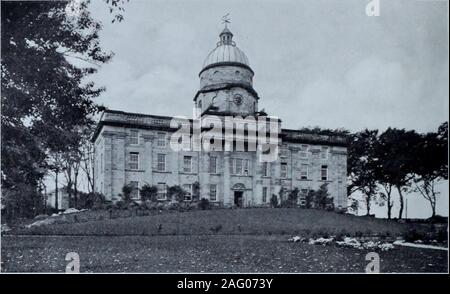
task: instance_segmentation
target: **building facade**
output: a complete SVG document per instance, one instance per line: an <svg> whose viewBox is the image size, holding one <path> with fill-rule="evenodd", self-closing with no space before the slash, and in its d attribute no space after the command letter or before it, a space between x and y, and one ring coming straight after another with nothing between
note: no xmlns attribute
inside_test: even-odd
<svg viewBox="0 0 450 294"><path fill-rule="evenodd" d="M173 117L131 113L114 110L106 110L102 115L93 138L95 145L95 189L111 200L119 200L123 185L129 184L134 187L132 195L135 199L139 199L139 188L146 184L158 186L158 200L166 201L168 186L180 185L187 192L185 200L191 202L194 189L198 186L200 198L206 198L218 205L239 207L268 206L273 195L280 201L291 191L296 188L300 191L300 201L303 201L309 190L316 190L325 182L336 207L347 208L346 180L347 176L347 155L346 138L333 133L323 134L307 131L281 129L281 120L276 120L278 133L276 142L258 143L256 150L249 148L248 139L252 136L245 127L233 125L234 132L245 129L243 133L244 149L204 148L194 148L193 137L183 142L186 148L177 151L171 148L170 139L180 128L172 123ZM194 97L195 117L187 122L191 125L201 125L199 143L209 139L212 133L209 124L211 117L224 123L225 117L240 118L268 118L267 114L258 108L259 97L253 86L254 73L245 54L238 48L233 40L233 34L226 28L219 34L220 39L216 47L207 57L199 74L200 80L200 88ZM276 144L277 156L274 161L261 161L262 145ZM235 136L230 143L226 136L221 137L219 147L229 143L233 146L237 145Z"/></svg>

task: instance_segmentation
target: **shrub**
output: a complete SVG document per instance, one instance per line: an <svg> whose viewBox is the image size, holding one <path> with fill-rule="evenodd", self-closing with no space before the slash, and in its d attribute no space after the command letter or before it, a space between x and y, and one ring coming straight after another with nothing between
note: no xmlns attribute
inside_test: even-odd
<svg viewBox="0 0 450 294"><path fill-rule="evenodd" d="M140 194L142 202L143 201L151 201L156 202L157 200L157 194L158 190L156 186L145 184L140 190Z"/></svg>
<svg viewBox="0 0 450 294"><path fill-rule="evenodd" d="M168 188L168 198L175 201L180 202L184 201L186 193L187 193L183 188L178 185L176 185Z"/></svg>
<svg viewBox="0 0 450 294"><path fill-rule="evenodd" d="M273 194L272 195L270 201L271 207L275 208L278 207L278 199L277 195Z"/></svg>
<svg viewBox="0 0 450 294"><path fill-rule="evenodd" d="M121 196L123 201L127 203L130 203L132 201L131 194L133 191L133 187L129 184L127 184L122 187L122 192Z"/></svg>
<svg viewBox="0 0 450 294"><path fill-rule="evenodd" d="M100 193L96 192L91 192L89 193L80 193L79 198L77 202L77 209L97 209L101 208L104 204L108 203L106 200L104 195Z"/></svg>
<svg viewBox="0 0 450 294"><path fill-rule="evenodd" d="M205 198L201 198L201 199L198 205L200 209L205 210L211 209L211 205L209 200Z"/></svg>
<svg viewBox="0 0 450 294"><path fill-rule="evenodd" d="M404 240L407 242L413 242L418 240L422 240L426 239L426 235L422 233L421 233L414 229L409 229L411 230L406 231L403 235Z"/></svg>

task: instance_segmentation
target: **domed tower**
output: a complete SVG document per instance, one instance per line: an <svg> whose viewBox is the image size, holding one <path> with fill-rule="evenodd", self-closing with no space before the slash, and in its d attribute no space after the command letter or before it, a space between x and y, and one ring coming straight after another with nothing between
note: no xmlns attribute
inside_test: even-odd
<svg viewBox="0 0 450 294"><path fill-rule="evenodd" d="M233 40L233 33L226 27L219 35L220 39L215 48L209 53L204 62L202 69L199 74L200 80L200 89L197 93L194 99L195 105L200 111L199 115L207 113L229 115L243 115L241 116L254 115L258 110L258 95L253 88L253 79L254 73L249 64L247 56L238 48Z"/></svg>

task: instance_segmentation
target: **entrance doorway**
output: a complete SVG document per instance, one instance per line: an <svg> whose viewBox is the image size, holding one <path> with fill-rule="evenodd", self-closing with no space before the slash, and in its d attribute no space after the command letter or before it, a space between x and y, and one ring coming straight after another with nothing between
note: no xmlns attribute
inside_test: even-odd
<svg viewBox="0 0 450 294"><path fill-rule="evenodd" d="M239 208L243 207L243 191L234 191L234 205Z"/></svg>

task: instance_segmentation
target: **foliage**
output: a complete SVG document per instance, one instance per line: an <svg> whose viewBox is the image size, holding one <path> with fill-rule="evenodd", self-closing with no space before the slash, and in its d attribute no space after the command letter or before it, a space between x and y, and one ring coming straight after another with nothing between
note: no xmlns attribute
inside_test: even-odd
<svg viewBox="0 0 450 294"><path fill-rule="evenodd" d="M276 194L272 194L270 201L270 203L271 207L275 208L278 207L278 198Z"/></svg>
<svg viewBox="0 0 450 294"><path fill-rule="evenodd" d="M108 203L104 195L100 193L96 192L91 192L89 193L80 193L80 196L76 206L77 209L94 209L101 208Z"/></svg>
<svg viewBox="0 0 450 294"><path fill-rule="evenodd" d="M375 149L377 142L377 138L378 130L369 130L365 130L351 135L350 140L350 144L348 150L348 172L351 182L349 186L349 195L356 191L360 191L364 195L365 199L367 214L368 216L370 213L370 208L371 202L376 195L377 189L377 179L376 175L377 161L375 157Z"/></svg>
<svg viewBox="0 0 450 294"><path fill-rule="evenodd" d="M436 203L439 192L434 188L437 182L443 179L448 180L448 123L446 122L441 125L436 133L432 132L422 135L422 139L416 150L416 158L414 172L416 176L414 180L415 186L415 191L419 192L421 196L429 202L432 212L432 217L436 216Z"/></svg>
<svg viewBox="0 0 450 294"><path fill-rule="evenodd" d="M328 183L325 183L321 185L317 191L314 191L312 195L313 197L314 208L325 210L333 210L334 208L334 204L333 199L328 192Z"/></svg>
<svg viewBox="0 0 450 294"><path fill-rule="evenodd" d="M404 201L404 197L403 193L411 186L411 181L413 178L415 163L417 159L417 148L420 144L421 136L414 131L407 131L403 129L389 128L379 136L376 148L375 156L378 160L378 172L376 175L380 182L391 185L396 188L399 194L400 206L398 219L401 219L403 215Z"/></svg>
<svg viewBox="0 0 450 294"><path fill-rule="evenodd" d="M141 200L144 201L151 200L149 201L156 202L157 200L157 194L158 190L156 186L152 185L145 184L145 185L141 187L140 192Z"/></svg>
<svg viewBox="0 0 450 294"><path fill-rule="evenodd" d="M2 194L2 220L4 219L9 222L17 218L32 218L42 213L46 212L46 206L43 195L35 191L35 190L32 186L25 184L18 184L14 189L10 189L5 193Z"/></svg>
<svg viewBox="0 0 450 294"><path fill-rule="evenodd" d="M186 193L187 193L182 187L178 185L175 185L168 188L168 199L173 201L182 202L184 201Z"/></svg>
<svg viewBox="0 0 450 294"><path fill-rule="evenodd" d="M121 196L123 201L128 204L129 203L133 202L132 201L131 195L133 191L133 187L129 184L127 184L122 187L122 192Z"/></svg>
<svg viewBox="0 0 450 294"><path fill-rule="evenodd" d="M193 191L192 200L195 201L199 200L200 196L200 183L197 181L193 183Z"/></svg>
<svg viewBox="0 0 450 294"><path fill-rule="evenodd" d="M202 210L206 210L211 209L211 205L209 200L206 198L201 198L199 204L198 204L200 209Z"/></svg>
<svg viewBox="0 0 450 294"><path fill-rule="evenodd" d="M281 202L281 207L297 207L299 192L300 192L298 188L294 188L293 190L289 191L287 199Z"/></svg>

